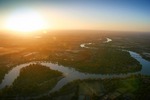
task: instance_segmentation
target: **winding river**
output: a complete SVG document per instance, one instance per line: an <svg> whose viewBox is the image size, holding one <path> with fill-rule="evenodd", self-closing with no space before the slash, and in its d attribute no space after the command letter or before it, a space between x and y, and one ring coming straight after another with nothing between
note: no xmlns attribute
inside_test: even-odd
<svg viewBox="0 0 150 100"><path fill-rule="evenodd" d="M50 92L48 93L53 92L58 90L68 83L74 80L81 79L81 80L84 79L89 79L87 78L95 79L99 79L116 78L123 78L128 77L128 76L137 74L150 75L150 62L142 58L139 54L132 51L126 51L129 52L131 56L141 63L142 67L141 71L132 73L122 74L123 73L117 74L92 74L80 72L76 70L73 68L68 67L56 64L50 63L52 62L39 61L31 62L23 64L18 65L8 72L8 74L6 74L0 85L0 89L4 88L6 86L10 86L19 75L20 71L22 68L27 66L31 64L33 64L40 63L40 64L50 68L50 69L59 71L63 73L65 77L58 81L54 88L53 89L49 91ZM83 48L85 47L86 48L85 44L84 44L79 45Z"/></svg>

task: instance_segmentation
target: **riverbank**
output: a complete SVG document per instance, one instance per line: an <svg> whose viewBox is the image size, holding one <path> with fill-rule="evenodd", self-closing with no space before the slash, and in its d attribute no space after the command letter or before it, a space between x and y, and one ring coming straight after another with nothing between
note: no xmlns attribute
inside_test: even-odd
<svg viewBox="0 0 150 100"><path fill-rule="evenodd" d="M63 74L60 72L53 70L52 70L49 68L40 64L31 64L25 67L20 70L20 75L14 80L13 84L10 85L12 86L6 86L6 87L2 89L0 96L4 97L7 96L14 96L23 97L30 96L34 96L41 95L39 94L45 93L52 89L59 80L63 78Z"/></svg>
<svg viewBox="0 0 150 100"><path fill-rule="evenodd" d="M98 78L105 79L105 78L107 79L116 78L120 78L129 77L130 75L139 74L140 72L141 71L133 73L121 74L123 73L117 74L93 74L83 73L79 72L72 68L66 67L60 65L47 62L29 62L31 63L27 63L25 64L19 65L13 69L7 74L6 75L3 81L0 85L1 88L3 88L8 85L8 86L12 84L14 81L19 75L21 68L28 66L31 64L34 64L39 63L44 66L46 66L53 70L57 70L61 72L65 75L65 78L61 79L52 90L52 91L56 91L63 87L65 85L69 82L73 81L74 80L81 79L96 78L94 79ZM141 56L137 54L133 52L131 53L130 53L135 59L138 58L140 58L136 60L140 61L143 60ZM144 67L148 67L144 64L146 63L141 63L143 67L143 69L145 69ZM144 74L142 70L141 69L142 74ZM12 73L17 73L15 74ZM136 54L136 56L134 55Z"/></svg>
<svg viewBox="0 0 150 100"><path fill-rule="evenodd" d="M57 100L65 99L69 100L73 99L78 100L76 99L80 100L80 99L82 100L86 98L91 98L94 100L109 100L107 99L114 100L118 99L125 100L123 99L136 100L141 100L144 98L147 100L150 98L149 93L150 88L149 85L150 81L150 77L146 76L138 75L136 76L131 76L127 78L123 79L117 78L119 79L102 79L104 80L98 79L94 80L94 79L81 80L77 80L70 83L69 83L62 88L61 87L60 91L53 93L49 96L47 96L47 98L52 98L50 99ZM46 97L42 97L45 98L46 98ZM49 99L45 99L47 100Z"/></svg>

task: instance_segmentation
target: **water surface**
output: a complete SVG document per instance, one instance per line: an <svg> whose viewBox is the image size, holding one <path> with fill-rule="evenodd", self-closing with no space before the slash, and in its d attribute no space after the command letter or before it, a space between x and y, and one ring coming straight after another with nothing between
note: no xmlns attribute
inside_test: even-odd
<svg viewBox="0 0 150 100"><path fill-rule="evenodd" d="M60 71L58 72L62 72L65 77L63 78L59 81L58 82L52 90L49 91L52 92L53 92L58 90L68 83L74 80L81 79L81 80L84 79L89 79L87 78L96 79L100 79L117 78L122 78L129 77L129 76L137 74L150 75L150 62L142 58L138 53L131 51L125 51L130 53L131 57L135 58L138 62L139 61L142 66L142 67L141 71L137 72L130 73L124 74L123 73L117 74L93 74L81 72L78 71L73 68L72 68L65 66L60 65L49 62L42 61L28 62L30 63L21 64L15 67L6 74L0 85L0 89L4 88L6 86L10 86L19 75L20 71L23 67L30 66L28 65L33 64L40 63L40 64L50 68L50 69ZM85 45L89 45L93 43L84 43L80 45L82 49L83 48L89 48ZM107 37L107 41L113 41L108 38Z"/></svg>
<svg viewBox="0 0 150 100"><path fill-rule="evenodd" d="M138 72L124 74L120 73L121 74L92 74L80 72L78 71L73 68L62 66L63 65L54 64L50 62L38 61L22 64L15 67L11 70L10 70L8 74L6 74L1 84L0 83L0 87L1 89L5 87L6 86L10 86L19 75L20 71L23 67L30 66L28 65L33 64L40 63L40 64L50 68L50 69L55 70L56 70L63 73L65 77L60 80L56 85L50 92L59 90L62 87L68 83L74 80L81 79L89 79L87 78L95 79L100 78L98 79L114 78L122 78L127 77L131 75L139 74L140 73L144 75L150 75L150 62L144 59L138 54L134 52L130 51L128 51L132 57L139 61L142 65L142 70Z"/></svg>

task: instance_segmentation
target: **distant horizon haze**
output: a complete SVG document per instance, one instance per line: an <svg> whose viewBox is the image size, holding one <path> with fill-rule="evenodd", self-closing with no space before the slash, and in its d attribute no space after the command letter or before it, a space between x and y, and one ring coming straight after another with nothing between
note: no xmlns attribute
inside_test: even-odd
<svg viewBox="0 0 150 100"><path fill-rule="evenodd" d="M111 31L117 31L138 32L150 32L150 1L148 0L62 0L64 1L58 0L52 0L48 1L46 0L42 0L34 1L36 0L27 1L23 0L19 1L15 0L6 0L8 1L1 0L0 3L0 30L3 31L29 32L33 32L43 30L43 31L50 30L97 30L104 31L102 30Z"/></svg>

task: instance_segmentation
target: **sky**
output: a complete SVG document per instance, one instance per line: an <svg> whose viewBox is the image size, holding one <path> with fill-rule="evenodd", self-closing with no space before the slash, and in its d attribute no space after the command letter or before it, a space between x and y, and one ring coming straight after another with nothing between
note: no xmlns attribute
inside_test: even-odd
<svg viewBox="0 0 150 100"><path fill-rule="evenodd" d="M8 20L7 18L16 12L22 12L25 10L30 11L34 11L40 13L40 14L46 23L47 27L46 28L50 30L66 30L71 29L92 30L103 30L124 31L143 31L150 32L150 0L0 0L0 27L1 29L5 29L4 23Z"/></svg>

